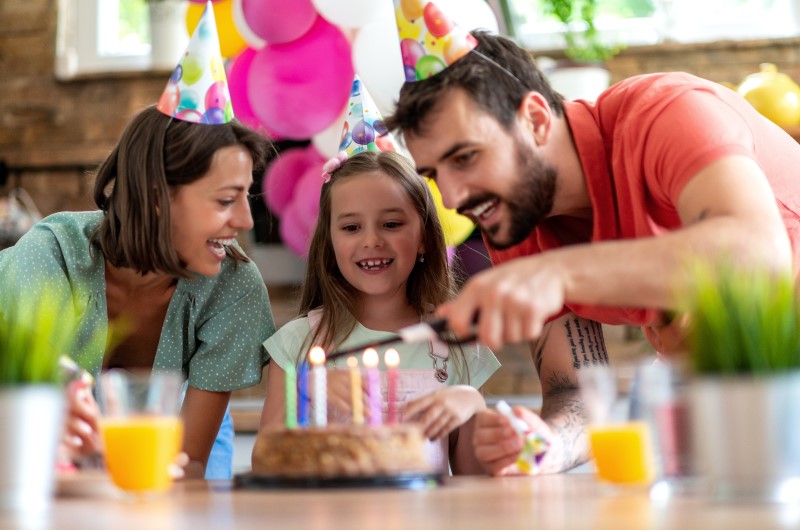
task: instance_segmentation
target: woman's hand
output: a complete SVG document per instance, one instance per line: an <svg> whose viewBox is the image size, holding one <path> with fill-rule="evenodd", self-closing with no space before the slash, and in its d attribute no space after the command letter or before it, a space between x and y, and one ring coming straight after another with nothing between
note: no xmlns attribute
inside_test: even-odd
<svg viewBox="0 0 800 530"><path fill-rule="evenodd" d="M453 385L408 402L403 408L404 421L413 421L420 424L426 437L432 440L442 438L469 420L473 415L486 408L483 397L478 390L468 385Z"/></svg>
<svg viewBox="0 0 800 530"><path fill-rule="evenodd" d="M101 445L98 426L99 409L92 395L90 384L83 380L79 379L69 383L67 387L67 395L68 407L61 452L68 456L70 460L77 461L85 457L100 453Z"/></svg>

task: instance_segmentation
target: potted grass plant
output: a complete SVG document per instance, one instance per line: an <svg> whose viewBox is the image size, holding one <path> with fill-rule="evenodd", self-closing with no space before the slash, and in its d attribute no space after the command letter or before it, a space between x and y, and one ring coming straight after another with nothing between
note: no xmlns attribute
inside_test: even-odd
<svg viewBox="0 0 800 530"><path fill-rule="evenodd" d="M35 302L20 301L13 307L4 307L0 313L0 423L3 427L0 431L0 510L23 511L41 510L49 505L54 487L56 450L63 426L64 396L59 358L62 353L68 353L75 340L74 327L53 297L46 296Z"/></svg>
<svg viewBox="0 0 800 530"><path fill-rule="evenodd" d="M690 387L691 423L695 471L699 477L707 479L713 498L724 501L748 500L797 502L800 498L797 485L800 480L800 329L800 303L793 278L787 275L779 276L763 271L745 271L727 267L722 271L699 267L695 274L695 290L686 300L691 323L688 339L694 378Z"/></svg>

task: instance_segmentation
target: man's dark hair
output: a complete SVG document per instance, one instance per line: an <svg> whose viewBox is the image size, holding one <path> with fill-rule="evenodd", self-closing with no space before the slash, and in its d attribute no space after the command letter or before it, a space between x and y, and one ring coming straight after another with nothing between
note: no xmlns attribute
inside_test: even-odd
<svg viewBox="0 0 800 530"><path fill-rule="evenodd" d="M465 90L480 108L493 115L504 128L510 130L524 95L531 91L539 92L547 101L554 114L560 117L563 113L563 97L552 89L530 54L507 38L490 34L485 31L473 31L472 35L479 41L477 48L452 64L445 70L427 79L416 82L407 82L403 85L394 114L386 119L385 123L389 130L413 135L423 133L426 120L450 91L459 88Z"/></svg>

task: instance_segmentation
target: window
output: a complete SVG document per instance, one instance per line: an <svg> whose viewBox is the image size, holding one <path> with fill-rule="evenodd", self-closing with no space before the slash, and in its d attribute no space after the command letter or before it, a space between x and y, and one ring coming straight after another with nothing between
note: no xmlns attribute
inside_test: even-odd
<svg viewBox="0 0 800 530"><path fill-rule="evenodd" d="M104 72L138 71L150 69L150 49L147 16L147 6L145 0L59 0L59 8L56 54L56 78L67 79Z"/></svg>
<svg viewBox="0 0 800 530"><path fill-rule="evenodd" d="M598 12L595 24L606 43L631 45L654 44L669 40L681 42L699 42L729 39L737 40L797 36L800 12L795 13L794 0L597 0ZM560 22L552 16L545 16L541 0L503 0L506 5L510 26L521 45L533 50L564 48L563 28Z"/></svg>

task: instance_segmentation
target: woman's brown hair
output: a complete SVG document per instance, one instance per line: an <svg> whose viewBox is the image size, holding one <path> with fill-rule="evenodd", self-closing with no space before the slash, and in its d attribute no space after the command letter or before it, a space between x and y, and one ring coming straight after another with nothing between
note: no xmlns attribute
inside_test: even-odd
<svg viewBox="0 0 800 530"><path fill-rule="evenodd" d="M333 173L329 183L323 185L319 205L319 216L310 246L305 279L303 283L299 310L300 316L307 316L310 310L321 308L322 314L318 324L304 345L318 344L329 350L337 346L348 337L356 326L357 292L347 281L338 268L331 238L331 192L338 183L350 177L371 172L380 172L390 177L404 189L420 217L425 261L416 263L407 281L406 292L409 303L421 317L429 312L430 306L436 306L450 299L455 294L455 281L448 262L444 234L429 187L408 159L394 152L363 152L350 157ZM462 353L458 363L465 366Z"/></svg>
<svg viewBox="0 0 800 530"><path fill-rule="evenodd" d="M154 105L144 109L129 123L116 146L97 171L93 194L94 201L105 214L97 235L104 256L113 266L131 268L142 274L158 272L186 278L191 276L175 251L171 236L170 191L177 187L189 184L201 178L209 171L214 154L221 148L241 144L252 156L254 176L263 172L269 141L234 120L226 124L216 125L198 124L175 119L163 114ZM226 252L235 261L247 261L247 256L231 246Z"/></svg>

